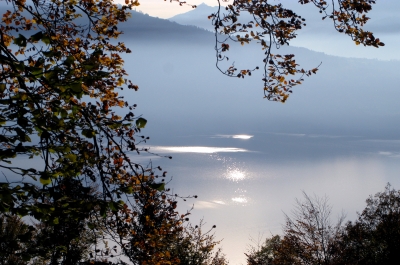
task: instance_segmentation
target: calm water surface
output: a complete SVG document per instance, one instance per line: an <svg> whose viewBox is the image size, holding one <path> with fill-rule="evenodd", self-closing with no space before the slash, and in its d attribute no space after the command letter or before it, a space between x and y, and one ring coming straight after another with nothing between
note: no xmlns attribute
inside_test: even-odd
<svg viewBox="0 0 400 265"><path fill-rule="evenodd" d="M232 264L245 264L245 253L251 238L257 239L260 235L264 238L281 232L281 226L284 222L284 213L290 214L296 198L302 198L302 190L310 195L328 196L333 207L333 222L344 210L348 220L356 219L356 211L362 211L367 197L384 189L385 184L390 182L394 188L400 188L398 173L400 169L400 140L388 140L370 139L358 136L349 136L253 132L241 135L216 134L212 135L193 135L179 136L165 140L166 145L155 145L150 147L153 152L173 155L173 160L151 157L153 164L162 166L173 178L169 185L177 193L183 196L190 195L198 195L198 199L193 199L180 203L180 210L184 211L193 206L191 221L197 223L202 217L207 222L206 228L216 224L216 237L223 240L221 244ZM184 141L185 145L178 145Z"/></svg>

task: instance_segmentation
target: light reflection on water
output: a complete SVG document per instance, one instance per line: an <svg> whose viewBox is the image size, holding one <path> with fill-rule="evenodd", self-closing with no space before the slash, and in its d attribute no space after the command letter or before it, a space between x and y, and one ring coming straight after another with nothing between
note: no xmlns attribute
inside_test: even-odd
<svg viewBox="0 0 400 265"><path fill-rule="evenodd" d="M233 135L233 137L231 138L238 139L242 139L246 140L251 138L254 136L250 135Z"/></svg>
<svg viewBox="0 0 400 265"><path fill-rule="evenodd" d="M174 180L170 184L178 193L199 195L199 199L180 204L182 212L195 205L190 220L194 222L203 218L210 224L217 225L217 238L224 239L221 246L233 265L245 264L245 253L249 237L262 233L266 236L281 232L281 224L285 221L283 212L290 213L295 198L301 198L302 191L320 196L328 196L334 208L333 218L343 210L347 213L348 220L354 220L357 212L365 208L365 199L370 195L382 190L388 181L397 189L400 184L398 176L400 165L397 161L400 150L398 143L377 141L362 141L358 138L324 137L308 137L298 134L270 135L249 140L233 139L234 135L220 136L214 138L228 138L221 140L205 137L203 147L188 142L186 146L171 146L151 147L152 152L174 153L172 161L160 159L156 162L166 167L173 174ZM214 147L225 144L231 147Z"/></svg>
<svg viewBox="0 0 400 265"><path fill-rule="evenodd" d="M240 148L228 147L218 147L196 146L153 146L152 148L151 146L151 151L158 152L171 152L192 153L210 153L208 154L217 153L221 153L228 152L226 153L239 152L247 152L248 150Z"/></svg>
<svg viewBox="0 0 400 265"><path fill-rule="evenodd" d="M254 135L238 134L236 135L216 135L215 138L228 138L239 139L246 140L250 139L254 137Z"/></svg>
<svg viewBox="0 0 400 265"><path fill-rule="evenodd" d="M231 200L234 202L242 204L246 204L248 201L246 197L233 197Z"/></svg>
<svg viewBox="0 0 400 265"><path fill-rule="evenodd" d="M245 179L246 177L246 173L236 168L231 170L226 174L226 178L230 180L235 181L237 182Z"/></svg>
<svg viewBox="0 0 400 265"><path fill-rule="evenodd" d="M245 195L247 192L248 191L240 188L239 188L233 193L235 193L235 197L232 197L231 200L233 202L236 204L238 204L244 206L248 203L250 199Z"/></svg>
<svg viewBox="0 0 400 265"><path fill-rule="evenodd" d="M226 156L223 156L219 154L213 154L208 157L211 159L222 163L221 167L225 168L226 172L222 175L223 178L235 182L243 181L244 180L249 179L249 175L246 171L246 166L244 162L238 162L235 158Z"/></svg>

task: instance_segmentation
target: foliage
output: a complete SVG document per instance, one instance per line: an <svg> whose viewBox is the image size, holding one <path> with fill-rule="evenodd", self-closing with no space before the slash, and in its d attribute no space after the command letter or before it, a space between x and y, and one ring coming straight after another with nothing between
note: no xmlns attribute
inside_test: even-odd
<svg viewBox="0 0 400 265"><path fill-rule="evenodd" d="M336 225L332 225L330 218L332 208L328 203L327 197L321 198L316 197L312 198L304 193L304 201L296 200L296 206L291 217L286 215L286 223L284 229L284 235L281 247L288 248L289 251L294 254L294 264L331 264L335 258L338 240L340 239L340 231L344 216L340 217Z"/></svg>
<svg viewBox="0 0 400 265"><path fill-rule="evenodd" d="M134 162L131 154L148 151L137 146L150 138L140 134L148 120L134 114L135 104L131 105L118 94L118 90L139 88L127 78L121 54L131 52L123 43L110 41L119 37L118 23L127 21L131 8L139 4L136 0L126 0L124 6L118 6L111 0L31 0L1 0L8 7L4 11L0 25L0 166L7 181L0 184L0 212L13 216L31 216L39 224L27 228L37 246L34 250L23 245L28 239L20 236L10 239L10 248L22 258L36 264L75 264L82 261L89 262L103 261L118 255L125 255L135 264L178 264L183 257L174 251L179 246L213 264L221 264L225 262L219 251L210 262L210 250L216 243L196 230L184 231L188 213L182 215L175 211L178 197L165 188L166 172L156 174L163 169L151 165L146 167ZM267 53L265 72L265 90L269 99L285 101L290 88L300 81L287 81L285 76L297 73L309 75L313 72L298 70L292 55L283 56L273 55L262 35L270 35L270 43L282 45L294 37L300 22L299 17L278 5L261 2L234 1L228 8L230 14L222 19L217 13L213 17L217 29L224 28L224 33L230 35L236 32L245 32L249 25L236 24L236 18L243 9L257 17L259 26L266 32L255 33ZM360 7L340 1L343 13L334 13L333 18L340 32L341 27L357 41L366 45L380 46L381 42L370 34L348 25L363 25L368 19L357 15L369 11L371 1ZM325 2L310 1L325 12ZM98 249L99 236L105 237L104 248ZM239 36L236 41L249 43L249 36ZM193 241L196 236L207 240L203 243ZM224 43L218 54L230 48ZM252 71L242 71L239 76L250 75ZM226 74L232 76L236 69L230 69ZM108 247L108 241L114 242L116 246ZM290 20L277 23L277 18ZM266 22L269 17L275 22Z"/></svg>
<svg viewBox="0 0 400 265"><path fill-rule="evenodd" d="M247 258L247 264L250 265L265 265L276 264L275 262L278 254L278 250L281 244L281 239L279 235L275 235L270 238L266 238L265 242L262 244L257 243L257 247L251 246L247 253L245 253L245 254Z"/></svg>
<svg viewBox="0 0 400 265"><path fill-rule="evenodd" d="M177 202L176 196L169 196L166 191L159 191L150 186L146 187L142 187L126 197L127 204L119 211L108 217L106 227L111 228L107 232L110 237L118 240L125 256L134 264L179 264L179 258L171 252L171 247L177 239L183 229L183 224L189 213L180 215L176 212ZM118 251L114 250L115 254Z"/></svg>
<svg viewBox="0 0 400 265"><path fill-rule="evenodd" d="M86 253L97 242L97 238L90 238L88 234L108 229L109 239L117 243L126 255L133 249L139 249L139 255L132 255L143 265L150 256L153 263L164 262L168 253L159 245L164 245L169 236L180 230L184 221L176 211L176 197L168 193L164 184L155 173L156 168L145 167L131 160L132 153L139 153L143 150L136 146L149 138L140 135L147 122L144 118L135 116L132 111L137 105L130 105L116 92L125 88L138 90L127 78L120 54L131 52L123 43L112 44L110 39L119 37L118 23L127 20L131 7L138 5L138 1L126 1L126 5L118 6L110 0L88 1L35 0L28 2L21 0L6 0L7 8L4 12L0 26L0 131L0 165L8 181L0 184L0 211L23 216L33 216L40 224L36 227L37 253L27 253L27 258L40 257L51 264L75 264L89 255L94 261L112 256L109 248ZM134 233L138 234L128 247L123 240ZM124 108L127 114L120 116L116 114L116 108ZM96 185L100 194L94 196L90 191ZM28 163L21 163L21 158L33 161Z"/></svg>
<svg viewBox="0 0 400 265"><path fill-rule="evenodd" d="M220 0L218 0L219 6L218 11L209 16L215 28L215 49L217 53L217 67L227 76L243 78L259 68L238 70L233 63L224 71L219 66L222 61L229 60L224 54L229 51L231 42L237 42L243 45L253 41L259 43L264 52L263 67L264 96L269 100L285 102L292 91L293 87L301 83L304 75L309 76L317 72L318 67L310 70L304 70L297 64L293 54L280 55L272 51L289 44L292 39L296 38L297 32L306 26L306 20L293 10L285 8L285 1L259 1L235 0L223 8ZM372 32L364 31L363 27L369 19L366 14L371 10L375 0L332 0L330 4L323 0L298 0L300 5L313 4L319 11L324 19L332 19L334 27L338 32L349 35L356 45L372 46L377 48L384 45L379 38L375 38ZM239 16L246 11L254 18L250 21L242 21Z"/></svg>
<svg viewBox="0 0 400 265"><path fill-rule="evenodd" d="M178 238L177 242L172 246L172 250L178 257L181 265L225 265L229 263L225 258L220 249L215 252L213 251L216 245L220 243L220 241L216 241L214 236L211 232L215 226L203 234L203 228L204 224L202 219L199 225L193 226L189 223L182 231Z"/></svg>
<svg viewBox="0 0 400 265"><path fill-rule="evenodd" d="M399 248L400 250L400 191L392 189L388 184L383 192L378 192L375 196L371 196L366 200L367 206L359 215L357 220L346 224L342 245L343 250L340 264L397 264L400 257Z"/></svg>
<svg viewBox="0 0 400 265"><path fill-rule="evenodd" d="M332 226L329 220L331 208L327 203L326 198L311 198L304 193L305 198L303 202L297 200L297 205L292 217L287 216L287 220L282 237L276 236L267 239L261 246L253 247L246 253L248 265L291 264L326 264L339 265L358 264L362 265L385 264L397 264L400 257L399 249L400 245L400 190L393 190L388 183L384 191L371 196L366 200L367 206L359 215L356 221L342 225L343 215L336 225Z"/></svg>
<svg viewBox="0 0 400 265"><path fill-rule="evenodd" d="M224 265L228 264L224 256L219 249L215 254L213 251L216 245L221 242L215 240L214 235L210 233L215 226L204 234L202 230L203 225L202 220L199 226L193 227L189 222L188 224L190 212L180 215L176 212L177 202L177 198L169 196L164 192L159 192L155 189L147 188L136 192L133 197L127 196L128 203L135 202L131 204L132 207L120 212L125 218L115 216L107 221L106 227L113 227L117 224L118 220L124 220L124 223L115 230L108 230L110 237L117 238L125 243L121 244L124 255L134 264L167 264L198 265Z"/></svg>
<svg viewBox="0 0 400 265"><path fill-rule="evenodd" d="M94 233L89 227L89 222L95 218L98 213L98 207L96 203L99 199L95 189L90 187L83 187L81 182L76 179L66 178L59 179L57 184L49 188L51 197L45 203L53 208L53 213L56 217L56 223L50 223L44 220L36 225L37 231L34 240L39 256L43 257L43 263L46 259L50 264L76 264L81 260L88 259L90 251L97 245L99 239L102 235L101 230ZM82 203L86 208L82 208ZM99 227L99 222L95 224Z"/></svg>
<svg viewBox="0 0 400 265"><path fill-rule="evenodd" d="M301 265L305 264L322 265L335 264L339 253L339 243L341 239L341 226L344 216L339 219L336 225L332 225L330 218L332 208L328 203L327 198L310 197L304 193L304 201L296 200L296 205L291 216L286 215L286 222L282 237L276 236L266 239L263 245L257 248L252 247L247 255L246 253L248 265L258 265L281 264Z"/></svg>
<svg viewBox="0 0 400 265"><path fill-rule="evenodd" d="M30 246L29 242L33 236L33 229L24 223L18 216L12 215L11 216L2 214L0 216L0 265L11 265L26 264L25 253L29 250Z"/></svg>

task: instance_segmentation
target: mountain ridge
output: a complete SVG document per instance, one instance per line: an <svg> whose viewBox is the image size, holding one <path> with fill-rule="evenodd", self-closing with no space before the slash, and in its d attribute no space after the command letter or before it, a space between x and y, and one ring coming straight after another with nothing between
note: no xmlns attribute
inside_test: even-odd
<svg viewBox="0 0 400 265"><path fill-rule="evenodd" d="M400 20L397 19L396 10L400 10L400 1L383 1L377 3L367 15L371 17L370 21L365 25L365 29L373 32L376 37L381 39L387 45L378 49L371 47L362 47L356 46L349 36L344 35L337 32L332 25L332 21L328 19L321 21L322 15L311 5L298 5L297 3L285 2L285 6L294 10L300 15L306 19L306 26L298 32L297 37L291 41L291 45L299 47L304 47L316 51L323 52L330 55L334 55L344 57L363 58L387 60L400 60L400 54L397 48L400 41ZM203 3L196 8L185 13L171 17L169 20L183 25L193 25L213 32L214 28L211 21L206 18L212 13L216 12L218 7L212 7ZM240 15L239 22L247 22L253 19L250 15L245 12Z"/></svg>

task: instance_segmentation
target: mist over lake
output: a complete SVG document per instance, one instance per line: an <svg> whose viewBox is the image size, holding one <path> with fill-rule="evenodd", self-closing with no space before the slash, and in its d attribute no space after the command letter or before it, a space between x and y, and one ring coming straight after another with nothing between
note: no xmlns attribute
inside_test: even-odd
<svg viewBox="0 0 400 265"><path fill-rule="evenodd" d="M174 156L172 160L150 155L137 156L132 154L133 158L159 165L173 177L168 186L181 196L196 195L200 197L180 203L180 210L184 211L194 205L190 221L195 222L203 218L209 226L217 225L216 236L222 239L222 247L232 264L244 264L245 258L244 253L250 237L257 238L260 234L266 237L280 232L284 219L284 213L290 213L296 198L300 198L303 190L310 195L328 196L334 208L334 220L343 210L347 215L347 220L354 220L356 212L362 210L368 196L382 190L388 181L395 188L399 188L400 128L398 124L400 109L398 105L400 94L397 85L397 72L400 67L400 61L388 61L337 57L303 48L285 47L280 50L281 54L294 53L299 64L306 68L316 67L322 62L317 75L305 79L303 84L294 88L294 92L285 104L270 102L263 98L262 72L255 72L253 76L242 79L223 76L215 67L215 58L213 33L194 27L187 27L141 14L135 13L131 23L124 28L125 34L122 40L132 49L132 54L126 57L126 67L131 79L139 85L139 92L128 91L124 95L130 103L138 103L136 114L141 114L149 121L142 133L151 139L144 145L150 147L150 151L161 155ZM231 48L231 58L239 68L262 66L262 51L255 45L242 46L238 45Z"/></svg>
<svg viewBox="0 0 400 265"><path fill-rule="evenodd" d="M388 181L394 189L400 189L400 125L400 95L398 76L400 65L397 41L398 28L397 13L392 13L370 26L388 37L388 50L352 46L344 51L340 44L344 38L335 43L329 32L325 35L305 30L305 38L299 39L290 46L284 46L278 52L282 54L295 54L296 61L305 69L320 68L315 76L304 78L304 82L296 87L286 103L269 102L263 95L263 70L254 71L250 78L230 78L220 73L216 67L214 34L194 22L190 27L137 12L133 12L130 20L119 27L125 34L113 42L124 42L133 52L122 55L129 78L140 87L137 92L125 89L120 94L131 104L136 104L135 116L141 115L148 122L136 138L149 135L150 139L139 145L151 152L129 153L132 162L161 167L167 174L168 188L183 197L178 204L179 211L183 213L191 209L190 221L195 225L204 220L206 229L216 225L216 239L223 239L221 246L231 265L245 264L245 253L251 241L281 233L281 225L285 222L284 213L290 214L296 198L302 198L302 192L312 195L327 196L333 207L333 219L345 211L347 220L353 220L364 207L368 196L383 190ZM255 44L243 45L231 44L227 66L232 63L240 69L262 68L264 52ZM24 157L15 162L32 167L43 167L43 160ZM361 53L352 55L356 48L371 49L371 53L363 59ZM333 54L346 54L346 58L323 53L331 48ZM184 19L197 18L192 13L180 17ZM379 59L374 59L381 50L385 54ZM385 24L394 22L393 28L385 28ZM378 18L384 11L377 9ZM194 195L199 197L183 200Z"/></svg>

